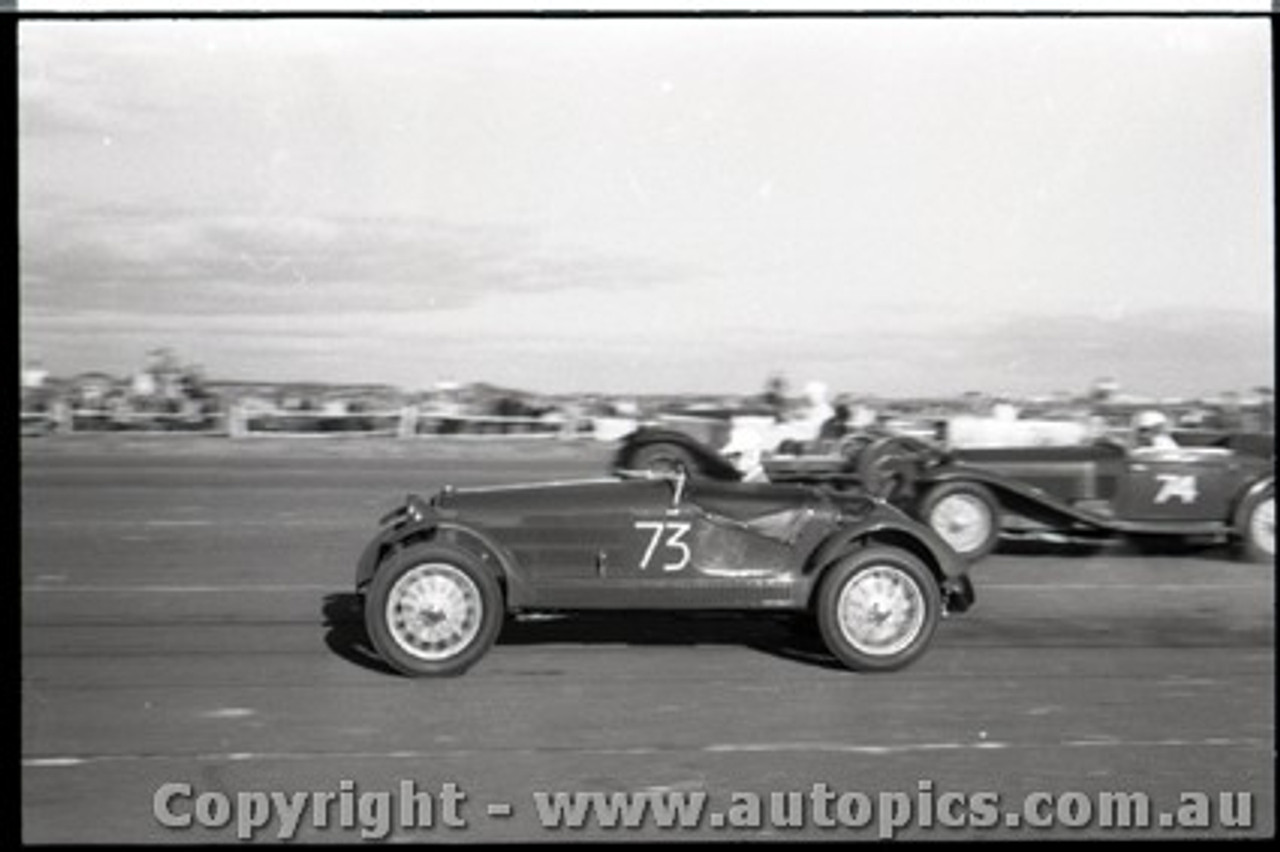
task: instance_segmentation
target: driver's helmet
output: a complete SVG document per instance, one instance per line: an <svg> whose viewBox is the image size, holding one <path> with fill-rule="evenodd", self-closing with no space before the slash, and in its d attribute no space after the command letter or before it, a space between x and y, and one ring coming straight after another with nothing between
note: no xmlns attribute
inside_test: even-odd
<svg viewBox="0 0 1280 852"><path fill-rule="evenodd" d="M1149 410L1138 413L1134 418L1132 424L1135 435L1140 441L1147 440L1156 435L1168 433L1170 427L1168 417L1161 412L1154 410Z"/></svg>

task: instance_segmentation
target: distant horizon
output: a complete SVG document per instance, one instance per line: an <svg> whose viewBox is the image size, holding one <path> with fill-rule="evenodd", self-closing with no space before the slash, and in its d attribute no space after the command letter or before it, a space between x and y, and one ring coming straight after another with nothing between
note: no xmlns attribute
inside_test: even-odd
<svg viewBox="0 0 1280 852"><path fill-rule="evenodd" d="M644 392L602 388L571 391L546 391L535 387L513 386L480 378L443 381L434 386L407 386L384 380L339 381L335 380L286 378L282 379L216 375L202 370L203 381L211 385L237 384L279 386L380 387L407 393L430 393L449 385L464 387L483 386L537 396L676 397L761 397L765 391L765 382L755 391L697 390ZM1001 393L975 387L953 394L860 392L828 385L830 398L841 396L903 400L926 399L958 399L973 395L989 399L1055 399L1064 395L1073 400L1088 398L1093 387L1034 390L1022 393ZM1266 384L1224 388L1196 393L1153 393L1121 385L1111 395L1112 400L1209 400L1232 396L1244 399L1257 397L1260 389L1273 393L1273 386ZM88 374L102 374L122 382L145 370L145 366L132 370L113 371L95 368L62 373L45 370L48 380L63 382ZM787 398L798 398L804 396L804 383L787 378ZM1097 381L1109 380L1111 376L1098 376ZM187 368L200 367L193 363L182 365ZM23 364L24 373L32 366Z"/></svg>

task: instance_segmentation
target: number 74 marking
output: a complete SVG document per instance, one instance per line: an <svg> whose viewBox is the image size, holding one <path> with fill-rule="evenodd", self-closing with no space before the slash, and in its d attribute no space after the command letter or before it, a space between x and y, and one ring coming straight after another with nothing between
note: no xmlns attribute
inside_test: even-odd
<svg viewBox="0 0 1280 852"><path fill-rule="evenodd" d="M639 568L645 571L653 558L661 541L663 548L676 551L679 558L662 563L662 570L668 572L680 571L689 564L692 554L689 546L682 539L690 531L692 524L688 522L670 521L635 521L635 529L649 531L650 535L648 543L640 562Z"/></svg>
<svg viewBox="0 0 1280 852"><path fill-rule="evenodd" d="M1198 495L1195 475L1157 474L1156 478L1161 485L1154 498L1154 503L1161 504L1168 502L1176 497L1184 504L1190 504L1195 502Z"/></svg>

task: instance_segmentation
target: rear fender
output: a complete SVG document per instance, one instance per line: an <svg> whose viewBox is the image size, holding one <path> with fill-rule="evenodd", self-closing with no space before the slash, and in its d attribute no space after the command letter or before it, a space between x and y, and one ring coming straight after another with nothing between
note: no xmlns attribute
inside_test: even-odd
<svg viewBox="0 0 1280 852"><path fill-rule="evenodd" d="M614 461L614 469L631 470L633 456L645 446L661 443L674 444L688 452L697 460L702 471L714 479L733 481L741 480L742 474L734 466L714 449L685 433L671 429L643 427L625 437Z"/></svg>

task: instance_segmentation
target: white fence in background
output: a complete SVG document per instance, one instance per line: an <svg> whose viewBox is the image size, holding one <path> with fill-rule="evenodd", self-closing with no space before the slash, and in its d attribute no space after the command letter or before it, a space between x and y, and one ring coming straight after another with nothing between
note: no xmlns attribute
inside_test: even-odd
<svg viewBox="0 0 1280 852"><path fill-rule="evenodd" d="M128 432L134 434L202 434L209 435L226 434L225 416L219 412L191 414L187 413L128 411L93 409L74 409L64 405L56 405L46 411L21 411L21 435L66 434L81 432Z"/></svg>
<svg viewBox="0 0 1280 852"><path fill-rule="evenodd" d="M333 413L306 411L252 409L233 405L227 413L228 435L233 438L266 437L330 437L341 436L364 437L394 437L400 435L402 414L400 410L347 413Z"/></svg>
<svg viewBox="0 0 1280 852"><path fill-rule="evenodd" d="M53 413L41 411L21 411L21 435L39 435L52 433L59 430L60 421Z"/></svg>
<svg viewBox="0 0 1280 852"><path fill-rule="evenodd" d="M49 411L21 411L22 435L90 433L173 434L227 436L234 438L283 437L293 438L348 437L393 437L403 439L455 438L460 439L570 439L594 436L596 424L592 418L538 417L518 417L437 412L412 406L397 409L343 413L252 408L233 405L225 413L190 415L161 412L128 412L55 406Z"/></svg>
<svg viewBox="0 0 1280 852"><path fill-rule="evenodd" d="M472 439L512 438L535 439L566 439L592 436L594 430L591 418L529 417L445 413L412 406L391 410L336 413L265 410L251 410L233 406L228 416L228 432L233 437L288 436L293 437L338 436L392 436L403 439L453 438Z"/></svg>

